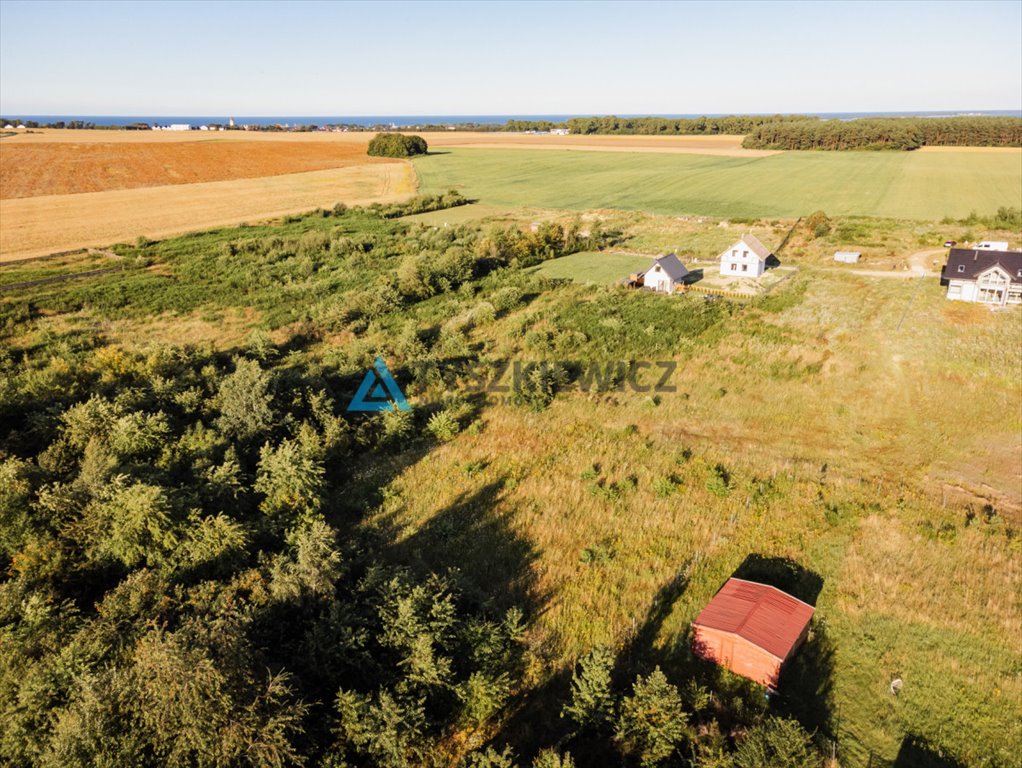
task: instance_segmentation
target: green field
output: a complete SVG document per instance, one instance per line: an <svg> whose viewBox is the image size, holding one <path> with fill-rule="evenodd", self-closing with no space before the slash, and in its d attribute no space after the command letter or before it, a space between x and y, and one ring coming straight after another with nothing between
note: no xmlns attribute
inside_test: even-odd
<svg viewBox="0 0 1022 768"><path fill-rule="evenodd" d="M423 193L455 188L482 203L576 209L632 209L664 214L687 214L722 216L799 216L821 208L831 215L861 215L917 219L938 219L945 216L963 217L974 211L982 215L993 213L999 206L1022 206L1022 151L902 152L792 152L761 158L744 158L673 154L469 149L456 149L414 160Z"/></svg>
<svg viewBox="0 0 1022 768"><path fill-rule="evenodd" d="M650 258L638 255L607 252L580 252L548 261L536 269L537 273L552 279L569 279L581 283L613 284L632 273L648 269L651 262Z"/></svg>

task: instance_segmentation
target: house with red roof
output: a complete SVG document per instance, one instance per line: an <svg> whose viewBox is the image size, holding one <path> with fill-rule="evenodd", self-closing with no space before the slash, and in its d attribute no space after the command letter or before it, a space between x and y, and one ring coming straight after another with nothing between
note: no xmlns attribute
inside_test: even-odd
<svg viewBox="0 0 1022 768"><path fill-rule="evenodd" d="M698 656L718 664L740 675L771 688L777 688L782 669L806 639L814 607L772 586L737 578L730 578L693 622L693 648Z"/></svg>

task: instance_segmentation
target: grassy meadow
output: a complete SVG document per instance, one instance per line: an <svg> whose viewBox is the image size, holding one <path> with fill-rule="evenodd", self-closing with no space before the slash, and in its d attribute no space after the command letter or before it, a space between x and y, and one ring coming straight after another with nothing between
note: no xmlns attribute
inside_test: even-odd
<svg viewBox="0 0 1022 768"><path fill-rule="evenodd" d="M1022 206L1022 150L998 149L984 151L900 152L791 152L756 158L650 153L563 152L510 149L455 148L414 160L422 191L435 192L455 188L467 196L487 204L575 209L631 209L663 214L682 213L723 217L795 217L821 208L832 215L854 215L912 219L939 219L946 216L962 218L975 211L985 216L1001 206Z"/></svg>
<svg viewBox="0 0 1022 768"><path fill-rule="evenodd" d="M548 261L536 268L537 273L551 279L568 279L576 282L612 285L631 274L648 270L652 260L645 256L607 252L580 252Z"/></svg>
<svg viewBox="0 0 1022 768"><path fill-rule="evenodd" d="M328 470L353 479L343 507L329 512L331 525L388 537L392 559L419 572L452 569L484 604L527 606L527 648L520 702L487 736L526 753L556 738L574 660L599 643L610 644L628 670L660 665L679 681L700 671L688 648L688 625L722 582L751 557L793 559L819 582L813 638L795 668L796 681L773 707L797 715L846 766L890 765L914 738L936 745L958 765L1017 766L1022 736L1020 509L1022 314L947 303L936 280L885 280L821 269L817 256L833 244L794 239L800 273L768 296L742 303L650 295L604 285L649 261L627 254L581 252L546 262L534 271L508 268L413 304L382 308L368 323L347 321L344 309L380 288L403 256L386 240L409 223L350 214L337 218L313 215L278 224L208 232L118 250L126 257L126 272L1 296L6 366L41 389L62 379L73 357L106 376L126 348L149 355L185 341L236 352L257 346L291 371L307 369L338 385L341 404L377 352L390 360L421 422L440 407L461 408L464 430L451 438L363 456ZM747 212L771 204L779 217L800 204L860 210L875 173L885 190L867 205L922 210L951 203L895 195L909 156L856 154L744 160L610 155L460 150L416 162L426 187L457 186L486 203L582 206L703 207ZM676 362L672 392L582 391L564 385L545 409L528 409L498 394L479 396L410 372L418 354L441 370L471 361L491 371L501 360L660 360ZM736 235L720 224L620 214L625 248L648 250L688 238L709 255ZM912 222L875 227L838 219L835 229L909 246L923 236ZM829 189L810 191L789 178L784 192L768 192L786 165ZM729 200L702 198L697 190L724 190L743 168L755 176ZM472 226L471 207L422 215L428 230L460 215ZM763 238L782 238L791 220L749 225ZM976 155L1012 183L999 155ZM244 245L261 239L273 248L261 256ZM994 182L985 192L993 206L1004 187ZM905 682L898 696L889 692L896 676ZM547 280L574 276L593 285Z"/></svg>

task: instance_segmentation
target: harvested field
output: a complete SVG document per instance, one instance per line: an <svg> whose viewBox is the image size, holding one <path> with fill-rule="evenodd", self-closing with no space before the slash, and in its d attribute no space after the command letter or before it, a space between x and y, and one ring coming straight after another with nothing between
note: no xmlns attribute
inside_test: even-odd
<svg viewBox="0 0 1022 768"><path fill-rule="evenodd" d="M385 158L368 158L365 143L283 141L267 142L208 139L204 141L114 142L3 142L0 146L0 199L10 199L241 179L248 179L385 162Z"/></svg>
<svg viewBox="0 0 1022 768"><path fill-rule="evenodd" d="M140 236L155 237L276 217L319 207L330 207L336 203L363 204L401 200L414 193L415 183L411 164L391 160L385 162L270 177L74 194L0 200L0 263L71 249L133 240Z"/></svg>
<svg viewBox="0 0 1022 768"><path fill-rule="evenodd" d="M624 152L645 152L675 154L694 154L739 157L761 157L778 154L778 151L745 149L741 145L744 137L739 135L689 136L548 135L542 134L449 132L423 135L431 147L470 147L500 149L529 149Z"/></svg>

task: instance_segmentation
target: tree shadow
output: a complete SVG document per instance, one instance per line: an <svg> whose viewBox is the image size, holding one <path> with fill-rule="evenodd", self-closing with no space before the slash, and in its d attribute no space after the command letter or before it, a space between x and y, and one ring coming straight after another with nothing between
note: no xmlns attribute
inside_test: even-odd
<svg viewBox="0 0 1022 768"><path fill-rule="evenodd" d="M909 734L904 737L897 756L893 764L893 768L965 768L965 764L949 754L945 754L941 748L932 744L923 737L915 734Z"/></svg>
<svg viewBox="0 0 1022 768"><path fill-rule="evenodd" d="M630 684L636 675L647 671L657 665L669 668L675 665L674 654L670 647L658 648L654 645L665 622L672 612L675 604L688 588L691 563L687 561L676 573L661 586L651 601L643 621L630 632L617 656L613 677L616 682L623 685Z"/></svg>
<svg viewBox="0 0 1022 768"><path fill-rule="evenodd" d="M488 610L503 611L514 606L520 607L528 615L533 615L545 604L547 597L537 591L532 567L539 555L533 544L514 528L512 510L498 511L506 478L500 477L469 494L464 494L406 538L399 538L393 519L381 521L378 528L391 530L386 536L392 539L384 556L423 575L431 573L450 573L466 597Z"/></svg>
<svg viewBox="0 0 1022 768"><path fill-rule="evenodd" d="M816 620L811 626L809 636L804 644L782 670L778 685L778 693L771 697L771 711L795 718L808 730L826 738L835 738L834 720L833 685L835 662L835 648L824 622Z"/></svg>
<svg viewBox="0 0 1022 768"><path fill-rule="evenodd" d="M773 269L781 266L781 262L776 255L770 254L765 261L765 265L766 269Z"/></svg>

